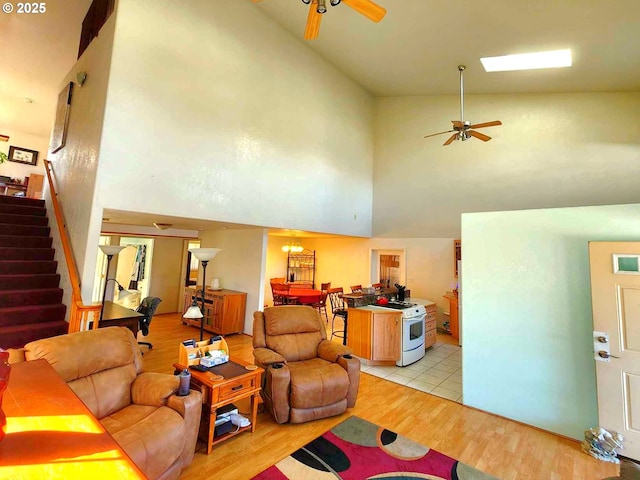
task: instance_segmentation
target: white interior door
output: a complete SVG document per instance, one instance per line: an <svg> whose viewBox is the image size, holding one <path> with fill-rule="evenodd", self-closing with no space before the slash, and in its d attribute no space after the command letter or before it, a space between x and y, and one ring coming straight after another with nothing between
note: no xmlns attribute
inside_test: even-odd
<svg viewBox="0 0 640 480"><path fill-rule="evenodd" d="M589 242L594 331L594 356L596 361L599 425L608 430L618 432L625 436L624 447L620 454L640 461L640 242Z"/></svg>

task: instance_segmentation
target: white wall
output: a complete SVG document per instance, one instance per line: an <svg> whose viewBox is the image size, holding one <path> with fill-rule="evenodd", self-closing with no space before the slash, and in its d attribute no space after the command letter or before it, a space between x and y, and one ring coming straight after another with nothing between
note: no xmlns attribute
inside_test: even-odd
<svg viewBox="0 0 640 480"><path fill-rule="evenodd" d="M202 248L218 248L222 249L207 266L207 286L210 287L213 278L219 278L221 287L227 289L239 291L247 293L245 313L245 333L252 334L253 324L253 313L258 310L262 310L264 298L263 289L264 260L266 251L266 231L262 229L240 229L238 230L215 230L203 231L200 235ZM202 285L202 268L200 268L198 285Z"/></svg>
<svg viewBox="0 0 640 480"><path fill-rule="evenodd" d="M504 125L482 129L492 140L486 143L475 139L442 147L447 135L424 139L424 135L451 129L451 120L459 117L458 96L377 98L375 104L374 236L397 237L460 237L459 217L461 213L550 207L633 203L640 200L636 179L640 176L640 92L622 93L529 94L513 95L468 95L465 99L465 117L473 123L500 119Z"/></svg>
<svg viewBox="0 0 640 480"><path fill-rule="evenodd" d="M81 282L82 295L85 302L91 302L102 214L102 208L94 197L102 130L102 126L109 72L111 50L115 19L113 15L102 28L99 36L95 38L69 73L60 83L60 91L67 82L75 80L77 72L85 70L88 74L86 82L80 89L76 84L73 90L66 145L55 154L49 153L47 158L52 161L57 189L63 212L70 234L70 239ZM64 265L63 250L56 248L56 258L60 264Z"/></svg>
<svg viewBox="0 0 640 480"><path fill-rule="evenodd" d="M466 214L462 216L463 274L463 398L465 404L573 438L582 439L584 430L598 425L592 337L592 320L588 249L588 241L614 241L640 240L640 205L627 205Z"/></svg>
<svg viewBox="0 0 640 480"><path fill-rule="evenodd" d="M371 226L373 148L371 96L309 49L301 39L292 37L255 8L251 2L194 0L182 3L178 9L173 3L144 0L121 0L119 4L101 156L99 199L100 207L184 216L254 225L367 235ZM153 188L141 188L142 182L153 182Z"/></svg>
<svg viewBox="0 0 640 480"><path fill-rule="evenodd" d="M8 155L10 146L26 148L30 150L34 150L38 152L37 164L34 166L10 161L6 161L4 164L0 165L0 176L8 176L12 178L17 178L24 182L24 178L33 173L43 175L45 174L43 158L47 158L49 138L24 133L4 126L0 126L0 133L11 136L8 142L0 142L0 151Z"/></svg>

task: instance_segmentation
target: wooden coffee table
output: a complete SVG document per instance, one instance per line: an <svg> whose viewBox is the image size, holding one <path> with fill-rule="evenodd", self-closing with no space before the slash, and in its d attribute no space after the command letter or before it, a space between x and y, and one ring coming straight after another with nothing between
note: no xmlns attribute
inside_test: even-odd
<svg viewBox="0 0 640 480"><path fill-rule="evenodd" d="M251 365L236 357L230 357L230 362L211 368L209 372L200 372L190 368L192 385L199 386L203 396L203 405L200 429L200 438L206 442L206 454L211 453L213 446L247 430L255 431L257 420L257 409L260 402L261 376L264 370L258 367L253 370L248 370L244 367ZM215 422L218 408L248 397L251 397L251 424L220 436L214 437ZM182 371L186 366L177 363L173 367ZM223 376L222 380L214 380L216 375Z"/></svg>

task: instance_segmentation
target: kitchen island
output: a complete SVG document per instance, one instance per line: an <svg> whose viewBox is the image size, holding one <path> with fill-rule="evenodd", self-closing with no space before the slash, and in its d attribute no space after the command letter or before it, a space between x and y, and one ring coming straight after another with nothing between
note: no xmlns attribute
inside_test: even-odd
<svg viewBox="0 0 640 480"><path fill-rule="evenodd" d="M365 365L395 365L400 357L402 345L402 310L396 310L375 305L348 308L347 337L347 345L352 351ZM424 330L425 334L425 348L431 347L435 343L436 315L436 304L429 300L414 298L407 298L408 302L424 306L426 311Z"/></svg>

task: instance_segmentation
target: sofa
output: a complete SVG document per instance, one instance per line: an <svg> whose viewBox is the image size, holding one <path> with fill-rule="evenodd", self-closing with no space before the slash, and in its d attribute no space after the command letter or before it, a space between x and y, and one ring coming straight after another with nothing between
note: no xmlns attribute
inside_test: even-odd
<svg viewBox="0 0 640 480"><path fill-rule="evenodd" d="M253 342L255 363L266 370L263 377L262 394L266 409L278 423L300 423L341 414L355 405L359 386L360 370L360 361L352 356L349 348L327 339L325 324L317 310L308 306L275 306L254 313Z"/></svg>
<svg viewBox="0 0 640 480"><path fill-rule="evenodd" d="M85 404L132 460L149 479L178 479L182 469L191 463L194 455L202 408L202 397L200 392L191 390L189 395L181 397L175 395L180 381L175 375L143 372L143 360L136 340L126 327L109 327L99 329L68 334L30 342L22 349L12 350L10 357L11 363L45 358Z"/></svg>

